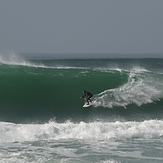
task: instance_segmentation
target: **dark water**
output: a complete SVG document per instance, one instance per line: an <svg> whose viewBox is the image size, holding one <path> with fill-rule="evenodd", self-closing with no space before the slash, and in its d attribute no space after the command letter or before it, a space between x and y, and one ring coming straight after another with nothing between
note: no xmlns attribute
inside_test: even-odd
<svg viewBox="0 0 163 163"><path fill-rule="evenodd" d="M162 162L163 142L163 81L163 59L66 59L43 59L27 60L13 55L6 57L0 57L0 140L0 150L2 151L0 155L2 162L100 162L104 163L131 162ZM88 108L83 108L84 100L80 98L84 89L93 93L93 105Z"/></svg>

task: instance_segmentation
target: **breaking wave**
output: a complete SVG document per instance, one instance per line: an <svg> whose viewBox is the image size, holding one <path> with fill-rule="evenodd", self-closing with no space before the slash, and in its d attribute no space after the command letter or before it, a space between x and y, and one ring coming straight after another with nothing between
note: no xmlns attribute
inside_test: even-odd
<svg viewBox="0 0 163 163"><path fill-rule="evenodd" d="M83 122L77 123L68 122L62 123L51 122L44 124L21 124L5 123L1 122L0 125L0 141L1 143L6 142L14 142L31 141L50 140L73 139L80 139L85 141L96 140L122 139L141 138L147 139L152 138L158 138L162 136L163 136L163 121L159 120L148 120L150 121L136 122L122 122L118 121L114 122L99 122L87 123Z"/></svg>

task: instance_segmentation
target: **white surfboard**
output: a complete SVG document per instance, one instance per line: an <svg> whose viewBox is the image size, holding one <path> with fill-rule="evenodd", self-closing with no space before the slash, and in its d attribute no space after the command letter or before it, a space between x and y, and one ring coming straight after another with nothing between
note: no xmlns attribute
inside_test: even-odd
<svg viewBox="0 0 163 163"><path fill-rule="evenodd" d="M90 107L92 104L92 102L89 102L89 106L86 102L83 106L84 107Z"/></svg>

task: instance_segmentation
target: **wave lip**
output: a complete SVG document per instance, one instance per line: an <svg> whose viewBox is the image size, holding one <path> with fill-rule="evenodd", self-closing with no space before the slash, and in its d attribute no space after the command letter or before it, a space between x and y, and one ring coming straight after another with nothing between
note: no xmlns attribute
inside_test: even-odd
<svg viewBox="0 0 163 163"><path fill-rule="evenodd" d="M134 104L138 106L149 103L153 103L155 101L160 100L163 96L163 92L161 88L163 88L162 79L163 78L155 75L158 75L144 70L138 69L136 69L128 72L128 80L125 84L120 86L120 87L113 89L109 89L102 92L96 95L96 97L94 99L94 104L92 104L96 107L100 106L112 108L115 106L119 106L126 107L131 104Z"/></svg>

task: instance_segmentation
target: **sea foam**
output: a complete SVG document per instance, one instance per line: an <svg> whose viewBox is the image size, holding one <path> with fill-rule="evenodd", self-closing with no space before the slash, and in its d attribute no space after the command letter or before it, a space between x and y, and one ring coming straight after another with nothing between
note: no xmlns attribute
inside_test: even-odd
<svg viewBox="0 0 163 163"><path fill-rule="evenodd" d="M126 107L131 104L134 104L138 106L149 103L153 103L155 101L160 100L163 96L163 92L162 90L163 86L162 82L162 78L158 78L154 73L146 71L143 69L138 68L137 70L136 68L129 71L125 71L128 75L128 80L125 84L120 86L120 87L112 89L107 89L104 91L100 93L95 96L93 105L96 107L100 106L112 108L115 106L119 106Z"/></svg>
<svg viewBox="0 0 163 163"><path fill-rule="evenodd" d="M49 140L72 139L81 139L85 141L98 140L120 139L135 138L145 138L143 139L158 138L162 136L163 136L163 121L159 120L147 120L149 121L137 122L122 122L118 121L114 122L99 122L87 123L83 122L77 123L68 122L62 123L51 122L44 124L18 124L0 122L0 143L7 142L15 142L30 141Z"/></svg>

